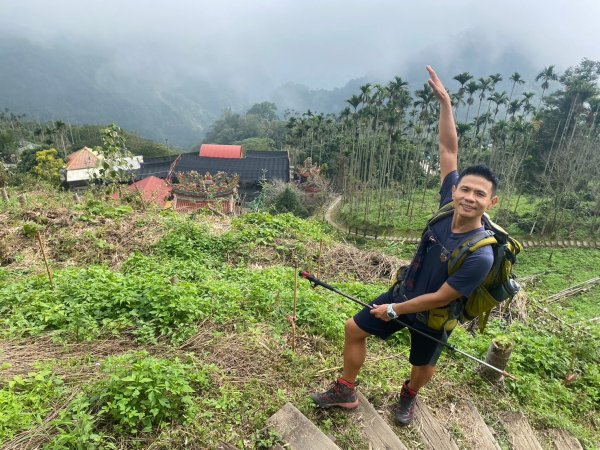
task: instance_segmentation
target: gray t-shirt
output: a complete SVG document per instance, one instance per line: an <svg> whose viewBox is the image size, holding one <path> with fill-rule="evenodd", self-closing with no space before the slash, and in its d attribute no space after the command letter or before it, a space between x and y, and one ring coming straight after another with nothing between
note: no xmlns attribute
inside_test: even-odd
<svg viewBox="0 0 600 450"><path fill-rule="evenodd" d="M422 264L416 276L414 288L405 292L408 299L427 293L435 292L447 281L449 285L458 291L462 296L467 297L484 281L493 264L493 253L490 246L484 246L466 257L458 270L448 277L448 263L440 257L442 253L449 255L459 244L472 235L484 229L483 227L464 233L452 233L451 229L452 215L435 223L431 227L435 238L428 240L425 250ZM452 200L452 187L458 182L458 174L456 170L447 175L442 184L440 192L440 207L446 204Z"/></svg>

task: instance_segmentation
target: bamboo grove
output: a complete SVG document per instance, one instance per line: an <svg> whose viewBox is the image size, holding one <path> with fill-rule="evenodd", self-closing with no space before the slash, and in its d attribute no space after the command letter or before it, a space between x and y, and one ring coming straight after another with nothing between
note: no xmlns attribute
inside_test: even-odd
<svg viewBox="0 0 600 450"><path fill-rule="evenodd" d="M503 224L517 223L521 233L558 237L572 237L576 229L592 236L598 231L600 203L598 108L600 104L600 90L597 83L600 72L600 62L585 60L559 75L553 66L545 67L529 85L538 92L523 88L525 81L517 71L506 79L499 73L477 78L467 71L444 81L451 95L459 140L460 164L487 163L501 179L500 202L494 217ZM397 76L386 84L364 84L358 93L347 100L348 106L338 115L325 115L309 111L289 117L287 123L291 148L298 151L300 157L311 157L317 164L325 164L337 187L343 194L343 207L354 225L375 233L392 226L402 216L411 224L413 216L431 213L432 201L426 201L439 183L437 137L438 102L428 84L413 91L401 77ZM500 91L499 86L509 87Z"/></svg>

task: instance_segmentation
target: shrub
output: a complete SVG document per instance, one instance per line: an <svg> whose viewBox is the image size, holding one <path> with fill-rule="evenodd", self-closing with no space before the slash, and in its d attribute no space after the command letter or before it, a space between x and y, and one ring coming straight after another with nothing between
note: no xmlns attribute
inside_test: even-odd
<svg viewBox="0 0 600 450"><path fill-rule="evenodd" d="M0 427L0 442L11 438L18 432L41 422L45 415L50 411L52 402L63 393L63 382L47 368L38 372L30 373L27 377L15 376L0 392Z"/></svg>
<svg viewBox="0 0 600 450"><path fill-rule="evenodd" d="M305 218L309 216L315 205L311 205L306 196L295 184L285 183L281 181L275 181L271 183L265 181L262 185L262 189L260 195L251 205L254 210L267 212L275 214L284 213L291 213L299 217Z"/></svg>
<svg viewBox="0 0 600 450"><path fill-rule="evenodd" d="M74 335L77 340L94 338L105 329L119 329L135 327L139 336L149 341L159 336L166 336L177 342L193 332L192 324L205 316L211 308L211 299L200 296L197 287L187 282L173 284L159 274L147 273L126 276L103 267L92 267L82 270L64 270L55 272L56 289L51 289L42 277L34 277L0 288L0 324L5 324L4 335L36 335L46 330L60 330Z"/></svg>
<svg viewBox="0 0 600 450"><path fill-rule="evenodd" d="M177 422L185 423L193 418L195 411L194 401L191 395L194 391L190 383L189 375L193 369L192 365L185 364L176 359L174 361L151 357L144 353L137 355L128 355L109 358L103 366L103 372L109 374L108 380L99 383L94 387L93 397L99 410L98 415L115 426L115 431L122 432L150 431L154 428ZM208 385L207 374L196 375L194 380L204 388Z"/></svg>
<svg viewBox="0 0 600 450"><path fill-rule="evenodd" d="M208 232L207 226L198 224L188 220L176 220L171 224L170 228L163 238L158 242L154 248L155 252L159 255L184 259L201 259L208 255L220 258L223 249L219 239L212 237Z"/></svg>
<svg viewBox="0 0 600 450"><path fill-rule="evenodd" d="M178 359L171 360L149 356L147 352L138 352L108 358L100 369L106 378L87 387L53 423L59 432L50 444L48 448L116 448L108 442L107 431L115 432L120 435L131 433L144 433L180 423L185 424L192 420L198 411L192 395L209 388L209 372L215 369L213 365L199 368L192 364L183 362Z"/></svg>
<svg viewBox="0 0 600 450"><path fill-rule="evenodd" d="M93 222L98 217L117 219L131 214L133 210L131 206L127 205L121 205L113 206L105 202L94 199L90 199L83 205L76 205L75 209L82 212L80 219L85 222Z"/></svg>

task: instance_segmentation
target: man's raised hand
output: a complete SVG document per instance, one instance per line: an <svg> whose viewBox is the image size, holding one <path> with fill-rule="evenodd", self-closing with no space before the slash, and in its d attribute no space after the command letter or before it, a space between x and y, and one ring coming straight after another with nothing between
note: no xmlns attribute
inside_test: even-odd
<svg viewBox="0 0 600 450"><path fill-rule="evenodd" d="M430 76L428 83L429 85L440 102L450 102L450 98L445 88L435 72L431 66L427 65L426 68Z"/></svg>

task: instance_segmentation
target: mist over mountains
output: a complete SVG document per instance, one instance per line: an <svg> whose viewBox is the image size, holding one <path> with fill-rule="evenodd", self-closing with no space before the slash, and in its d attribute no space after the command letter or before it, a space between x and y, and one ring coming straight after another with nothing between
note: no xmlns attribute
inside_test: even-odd
<svg viewBox="0 0 600 450"><path fill-rule="evenodd" d="M201 141L213 121L227 108L243 113L256 102L274 101L282 117L285 110L339 112L364 83L386 83L397 75L408 81L411 90L421 89L427 78L424 65L431 64L452 91L459 87L452 77L467 70L477 78L500 72L506 79L517 70L528 82L522 90L537 90L532 80L545 66L555 65L558 73L586 58L600 60L597 19L600 13L600 3L593 0L547 0L544 5L516 0L485 2L474 0L399 2L376 0L371 2L274 0L251 1L225 0L219 2L180 0L139 2L132 0L54 0L3 1L0 17L0 108L41 120L54 119L78 123L105 124L115 122L125 129L184 149ZM510 81L496 87L510 91Z"/></svg>
<svg viewBox="0 0 600 450"><path fill-rule="evenodd" d="M153 58L151 52L143 59L138 51L128 55L125 50L115 54L104 47L85 45L73 41L47 45L18 37L4 35L0 40L0 107L36 120L60 120L81 124L106 124L114 122L125 129L154 140L185 149L201 142L207 130L226 108L243 113L254 103L267 100L275 103L281 116L289 109L300 113L309 110L335 114L348 105L345 100L360 92L359 87L366 83L386 83L396 74L409 82L412 90L421 88L426 79L424 63L432 63L452 90L459 86L451 77L466 70L478 77L500 72L507 79L513 71L518 71L530 82L521 89L536 89L532 79L542 67L533 67L525 55L513 49L497 50L491 42L471 42L467 36L451 59L438 48L432 47L428 53L403 64L404 68L396 73L367 75L350 80L340 87L329 89L311 87L297 82L276 84L266 75L253 72L250 67L246 73L219 66L214 60L186 62ZM505 89L511 89L506 80Z"/></svg>

